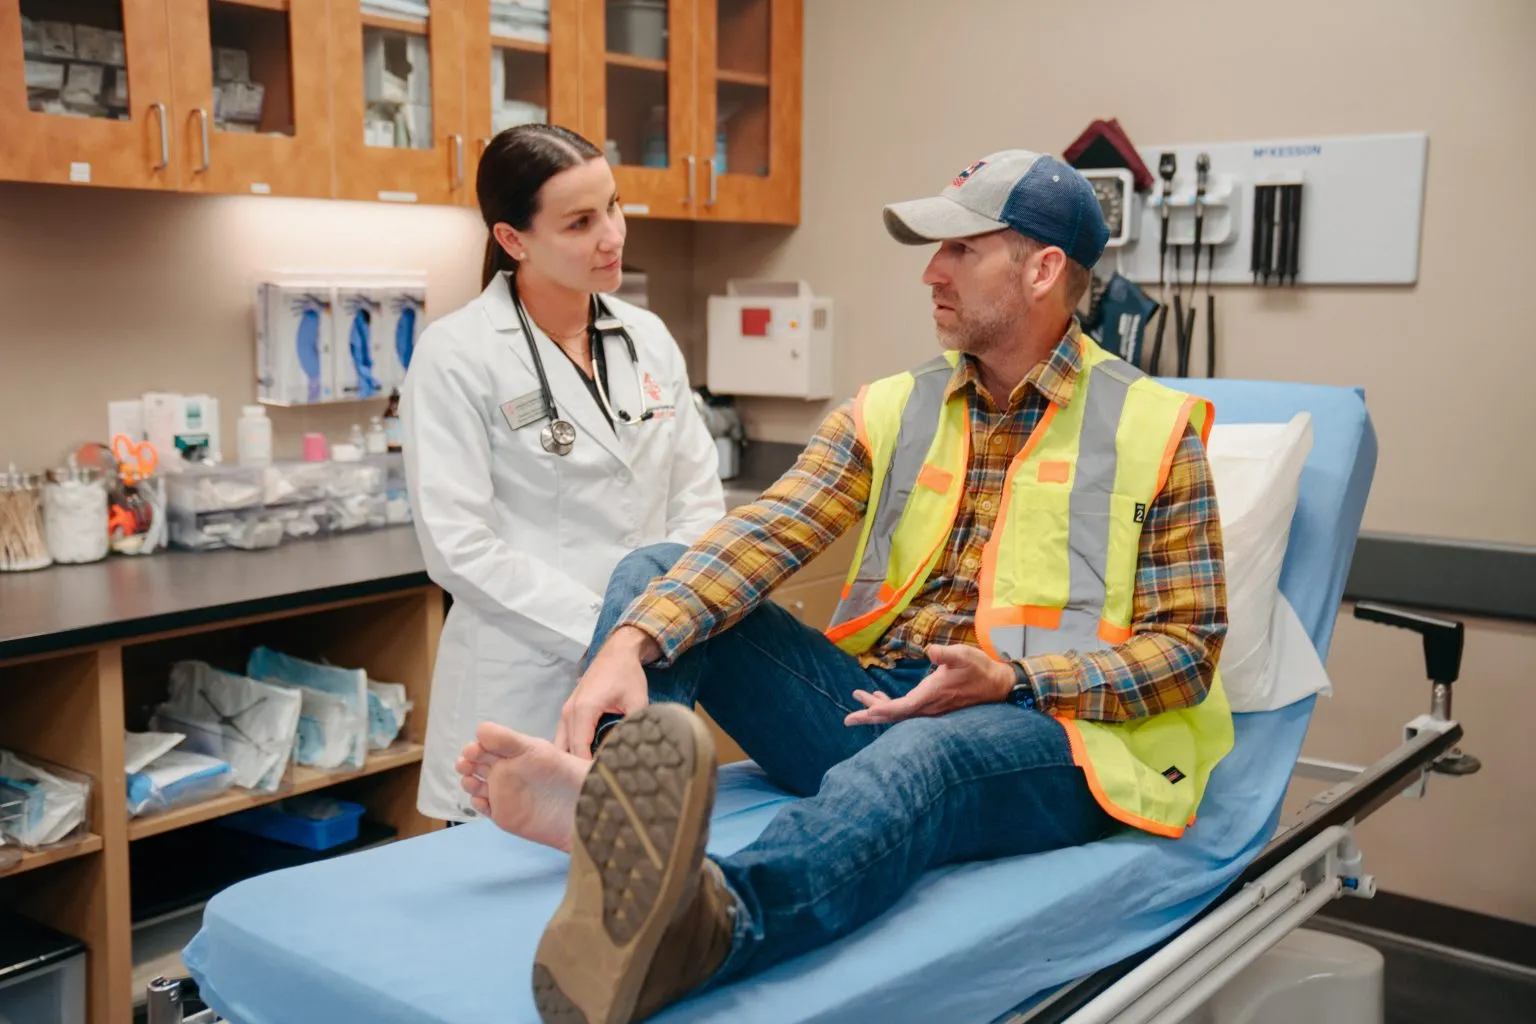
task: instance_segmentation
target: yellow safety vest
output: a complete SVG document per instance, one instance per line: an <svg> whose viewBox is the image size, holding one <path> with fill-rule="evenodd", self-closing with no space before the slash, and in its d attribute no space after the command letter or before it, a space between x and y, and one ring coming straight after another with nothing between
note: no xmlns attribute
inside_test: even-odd
<svg viewBox="0 0 1536 1024"><path fill-rule="evenodd" d="M1129 639L1141 527L1147 510L1161 490L1187 423L1207 437L1213 416L1209 402L1172 390L1078 334L1083 367L1068 405L1050 405L1008 471L995 527L983 551L976 624L979 646L997 660L1010 661L1034 654L1097 650ZM828 637L849 654L869 651L921 589L944 551L960 503L969 459L970 427L966 398L943 399L959 357L951 351L912 371L881 379L861 390L854 408L860 437L872 455L873 481L859 541ZM1234 741L1230 711L1217 673L1201 704L1122 724L1073 720L1070 711L1053 712L1068 732L1075 763L1084 771L1095 798L1116 819L1154 834L1177 838L1192 821L1213 768L1230 750Z"/></svg>

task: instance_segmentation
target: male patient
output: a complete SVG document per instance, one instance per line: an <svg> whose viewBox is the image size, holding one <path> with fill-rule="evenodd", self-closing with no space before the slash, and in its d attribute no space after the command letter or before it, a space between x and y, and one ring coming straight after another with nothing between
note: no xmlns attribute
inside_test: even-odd
<svg viewBox="0 0 1536 1024"><path fill-rule="evenodd" d="M554 745L486 723L458 764L474 807L510 831L572 852L565 897L542 935L532 976L543 1020L612 1024L643 1019L699 988L741 978L848 934L887 910L930 867L1090 843L1123 826L1176 838L1192 820L1212 768L1232 747L1231 717L1215 671L1226 624L1222 545L1203 439L1212 419L1209 404L1161 385L1083 336L1073 314L1109 235L1091 186L1072 168L1048 156L1005 150L963 169L938 196L886 207L884 224L899 243L939 243L924 273L943 356L870 385L825 421L794 467L757 501L719 523L690 549L653 546L628 557L611 580L590 663L569 701ZM716 779L711 735L690 709L699 701L779 787L806 798L781 810L755 842L729 857L703 856ZM860 530L852 570L825 635L763 598L851 527ZM605 712L628 716L605 733L592 759L594 731Z"/></svg>

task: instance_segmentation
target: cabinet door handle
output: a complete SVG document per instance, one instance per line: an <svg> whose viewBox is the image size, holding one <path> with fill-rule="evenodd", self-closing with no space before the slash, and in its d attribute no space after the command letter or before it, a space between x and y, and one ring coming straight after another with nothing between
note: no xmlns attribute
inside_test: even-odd
<svg viewBox="0 0 1536 1024"><path fill-rule="evenodd" d="M695 202L695 184L696 158L694 154L687 154L684 158L688 166L688 181L687 190L685 198L685 205L690 206Z"/></svg>
<svg viewBox="0 0 1536 1024"><path fill-rule="evenodd" d="M200 123L202 163L196 170L197 173L207 172L211 166L211 157L209 131L209 117L207 109L198 107L194 112L199 116Z"/></svg>
<svg viewBox="0 0 1536 1024"><path fill-rule="evenodd" d="M464 147L464 136L455 133L448 136L454 143L455 176L452 188L456 190L464 186L465 176Z"/></svg>
<svg viewBox="0 0 1536 1024"><path fill-rule="evenodd" d="M709 185L708 198L705 205L711 207L715 206L718 198L716 164L714 159L710 159L707 163L709 175L708 181Z"/></svg>
<svg viewBox="0 0 1536 1024"><path fill-rule="evenodd" d="M151 109L157 112L160 137L160 162L151 169L157 171L164 170L169 166L170 160L168 125L168 114L166 105L161 102L151 103Z"/></svg>

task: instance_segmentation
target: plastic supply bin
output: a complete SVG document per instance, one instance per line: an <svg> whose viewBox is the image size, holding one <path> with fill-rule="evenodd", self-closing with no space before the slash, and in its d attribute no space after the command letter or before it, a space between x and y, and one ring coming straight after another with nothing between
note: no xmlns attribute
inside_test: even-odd
<svg viewBox="0 0 1536 1024"><path fill-rule="evenodd" d="M316 851L322 851L356 840L359 834L359 825L366 808L355 803L327 800L326 803L334 805L330 814L324 817L312 817L295 811L303 804L288 809L282 803L260 807L228 816L220 822L225 826L273 840Z"/></svg>
<svg viewBox="0 0 1536 1024"><path fill-rule="evenodd" d="M84 1024L86 1017L86 955L84 945L78 940L20 917L0 913L0 1019L19 1024Z"/></svg>

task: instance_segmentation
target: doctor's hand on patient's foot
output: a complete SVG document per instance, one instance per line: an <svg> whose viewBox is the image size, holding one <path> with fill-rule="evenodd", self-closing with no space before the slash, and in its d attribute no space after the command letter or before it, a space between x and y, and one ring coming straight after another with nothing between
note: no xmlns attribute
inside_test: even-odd
<svg viewBox="0 0 1536 1024"><path fill-rule="evenodd" d="M621 626L612 633L589 665L562 709L561 721L554 741L557 748L588 761L592 758L592 743L600 718L607 713L627 715L649 704L649 686L643 665L660 657L659 647L651 637L635 627Z"/></svg>
<svg viewBox="0 0 1536 1024"><path fill-rule="evenodd" d="M467 745L456 765L463 789L467 792L476 811L514 835L569 852L576 802L590 763L561 750L547 740L528 736L494 723L483 723L476 731L477 740Z"/></svg>

